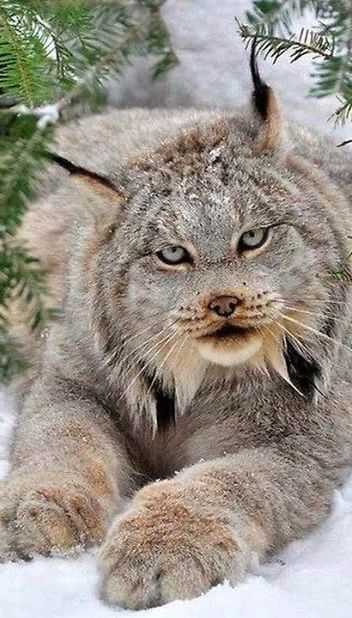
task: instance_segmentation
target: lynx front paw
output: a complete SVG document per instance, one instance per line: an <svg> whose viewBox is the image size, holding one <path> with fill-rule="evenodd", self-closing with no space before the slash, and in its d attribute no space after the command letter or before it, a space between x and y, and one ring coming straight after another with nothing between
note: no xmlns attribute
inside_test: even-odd
<svg viewBox="0 0 352 618"><path fill-rule="evenodd" d="M140 609L156 606L177 599L191 598L199 595L218 583L227 579L233 582L241 580L244 576L246 568L245 552L241 549L233 529L225 519L216 515L202 515L187 501L174 496L173 491L168 491L168 482L148 486L138 494L129 511L116 519L109 533L101 552L100 567L102 575L101 588L101 596L106 602L132 609Z"/></svg>
<svg viewBox="0 0 352 618"><path fill-rule="evenodd" d="M57 551L65 552L79 546L89 546L100 542L103 538L106 526L106 516L98 500L91 495L91 491L83 480L52 475L37 474L16 476L0 485L0 561L18 558L27 558L39 553L44 555Z"/></svg>

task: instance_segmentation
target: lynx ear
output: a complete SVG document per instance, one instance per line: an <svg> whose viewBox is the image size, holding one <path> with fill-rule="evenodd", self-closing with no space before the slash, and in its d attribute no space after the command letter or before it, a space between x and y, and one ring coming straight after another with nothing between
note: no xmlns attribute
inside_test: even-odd
<svg viewBox="0 0 352 618"><path fill-rule="evenodd" d="M256 40L254 39L251 50L250 65L251 74L254 87L252 98L255 111L261 120L261 124L258 136L254 148L257 155L273 152L281 145L283 136L283 124L279 104L277 99L272 89L261 79L256 58Z"/></svg>
<svg viewBox="0 0 352 618"><path fill-rule="evenodd" d="M122 190L118 187L108 178L97 173L76 165L76 164L61 156L50 152L49 156L51 161L52 161L69 172L73 180L83 186L93 191L98 195L102 197L105 201L115 203L113 204L119 203L125 199L125 196Z"/></svg>

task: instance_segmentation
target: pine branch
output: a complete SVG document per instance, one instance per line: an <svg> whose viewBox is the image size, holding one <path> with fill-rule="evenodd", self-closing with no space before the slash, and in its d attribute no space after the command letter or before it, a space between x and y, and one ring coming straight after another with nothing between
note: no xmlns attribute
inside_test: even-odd
<svg viewBox="0 0 352 618"><path fill-rule="evenodd" d="M251 42L256 41L256 53L262 53L265 59L271 56L274 64L284 53L288 52L292 63L309 54L316 58L320 57L327 58L331 58L334 52L334 48L328 38L311 30L302 28L297 39L294 34L287 38L275 36L270 34L267 27L263 25L258 31L251 30L247 25L237 22L239 27L239 33L248 47Z"/></svg>
<svg viewBox="0 0 352 618"><path fill-rule="evenodd" d="M114 33L111 38L113 43L110 47L105 41L107 49L82 77L75 84L72 89L65 94L57 103L57 109L61 112L88 89L92 87L95 82L120 71L120 66L125 60L128 55L128 46L133 43L137 47L145 35L145 29L150 23L150 15L146 15L144 18L134 24L128 23L126 33L118 40L114 41Z"/></svg>
<svg viewBox="0 0 352 618"><path fill-rule="evenodd" d="M246 12L246 19L249 25L257 30L265 25L270 34L276 32L284 36L290 36L293 34L292 29L294 18L303 16L306 10L311 10L318 11L317 2L313 0L253 0L253 10Z"/></svg>
<svg viewBox="0 0 352 618"><path fill-rule="evenodd" d="M24 352L19 341L9 333L7 329L2 326L0 321L0 382L7 384L13 379L13 377L22 372L28 368L28 364L25 358Z"/></svg>
<svg viewBox="0 0 352 618"><path fill-rule="evenodd" d="M45 153L51 141L51 130L39 131L35 118L29 117L19 117L13 125L8 129L6 137L2 138L0 149L0 239L6 235L14 235L20 223L28 202L35 194L36 181L42 170L45 158Z"/></svg>
<svg viewBox="0 0 352 618"><path fill-rule="evenodd" d="M0 328L0 380L7 381L13 374L26 367L26 362L19 344L9 331L7 320L7 312L11 303L16 299L22 302L23 314L27 316L29 328L34 331L42 328L54 315L53 309L46 308L43 298L47 295L46 274L37 261L29 255L25 247L18 245L14 240L14 235L20 224L29 199L34 196L37 182L41 178L46 157L45 152L51 142L51 130L40 131L33 117L20 117L11 125L6 127L6 136L1 140L0 157Z"/></svg>
<svg viewBox="0 0 352 618"><path fill-rule="evenodd" d="M37 259L31 257L25 247L24 247L13 242L8 244L3 243L2 252L2 286L0 286L0 295L1 305L6 307L9 300L13 301L15 299L22 301L22 307L29 317L29 328L33 331L43 328L48 321L57 315L57 311L52 308L47 308L43 300L48 293L48 287L46 281L47 273L41 267ZM4 285L4 279L7 279L7 286Z"/></svg>
<svg viewBox="0 0 352 618"><path fill-rule="evenodd" d="M73 89L77 80L88 85L87 96L111 75L118 75L131 56L153 54L157 58L153 76L160 76L176 64L177 59L171 47L167 31L160 15L161 0L106 0L102 2L68 2L53 4L32 0L27 2L4 0L0 7L0 89L28 107L51 103L63 96L63 92ZM89 85L88 73L94 77Z"/></svg>
<svg viewBox="0 0 352 618"><path fill-rule="evenodd" d="M50 68L50 59L47 52L48 41L42 30L38 16L27 7L22 13L20 3L2 0L0 7L0 82L1 88L6 94L24 102L28 105L33 106L50 97L50 80L48 76Z"/></svg>
<svg viewBox="0 0 352 618"><path fill-rule="evenodd" d="M341 104L330 117L335 123L335 125L341 125L345 124L347 120L351 118L352 114L352 92L349 97L344 100L340 100Z"/></svg>

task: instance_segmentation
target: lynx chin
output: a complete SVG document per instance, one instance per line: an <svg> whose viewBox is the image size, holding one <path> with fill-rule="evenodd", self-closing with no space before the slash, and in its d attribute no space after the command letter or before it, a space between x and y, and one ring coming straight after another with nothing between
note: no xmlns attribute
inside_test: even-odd
<svg viewBox="0 0 352 618"><path fill-rule="evenodd" d="M352 158L304 128L284 123L275 94L260 78L253 52L251 66L254 88L251 110L233 112L120 110L73 123L59 130L54 159L40 197L27 215L21 235L51 274L52 303L62 308L62 318L34 342L13 306L13 332L21 337L32 368L13 385L19 410L11 451L11 470L0 486L0 560L14 560L99 544L100 598L111 604L137 610L199 595L225 579L234 585L245 578L253 560L262 560L285 544L306 534L328 514L334 488L346 478L352 462L352 408L351 287L346 277L334 278L334 271L348 272L352 233Z"/></svg>

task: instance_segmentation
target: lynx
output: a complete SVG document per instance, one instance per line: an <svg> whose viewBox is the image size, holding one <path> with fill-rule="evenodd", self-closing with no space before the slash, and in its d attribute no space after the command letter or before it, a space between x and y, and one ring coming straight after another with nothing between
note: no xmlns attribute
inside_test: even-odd
<svg viewBox="0 0 352 618"><path fill-rule="evenodd" d="M230 113L192 110L164 111L117 111L75 122L60 130L48 184L26 218L21 235L49 272L54 301L62 310L62 317L35 343L13 309L13 328L22 338L32 367L16 389L19 412L11 450L11 470L0 488L0 560L14 560L99 545L100 596L108 603L136 610L196 596L225 580L235 584L243 580L253 564L306 533L328 515L334 489L346 478L352 462L351 288L349 280L352 222L350 205L352 160L345 152L301 127L284 123L274 91L261 80L254 57L251 62L254 89L252 109Z"/></svg>

